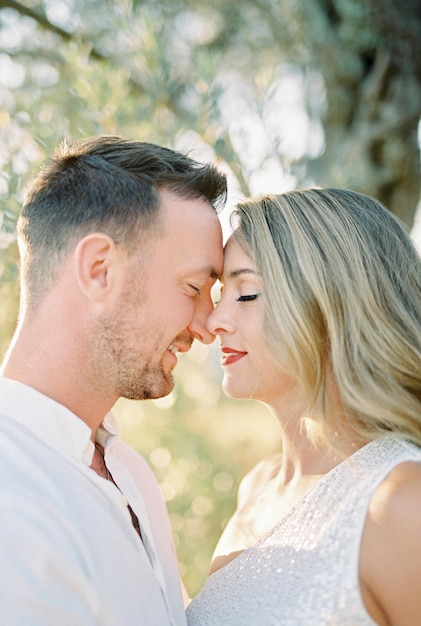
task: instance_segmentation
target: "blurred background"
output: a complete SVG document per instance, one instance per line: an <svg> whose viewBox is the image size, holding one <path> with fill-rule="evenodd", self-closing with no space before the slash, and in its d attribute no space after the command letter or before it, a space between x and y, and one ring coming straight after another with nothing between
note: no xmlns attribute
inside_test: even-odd
<svg viewBox="0 0 421 626"><path fill-rule="evenodd" d="M97 134L115 134L161 144L186 152L198 160L214 160L229 176L229 201L221 219L227 235L229 210L244 196L316 185L343 186L372 195L381 201L405 223L421 246L420 181L421 47L421 3L417 0L287 0L213 0L212 7L207 0L28 0L20 2L0 0L0 358L4 355L15 327L19 292L15 224L28 180L59 142ZM218 348L198 345L178 360L175 391L162 400L137 403L121 400L115 408L124 439L146 456L157 476L170 512L183 577L190 594L194 596L203 584L217 538L235 506L236 488L241 477L259 460L278 448L279 432L270 414L259 403L228 400L221 392Z"/></svg>

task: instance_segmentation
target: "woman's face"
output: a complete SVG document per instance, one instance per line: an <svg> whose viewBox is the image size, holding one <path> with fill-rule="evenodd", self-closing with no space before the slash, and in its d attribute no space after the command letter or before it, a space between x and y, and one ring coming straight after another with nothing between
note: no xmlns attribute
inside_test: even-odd
<svg viewBox="0 0 421 626"><path fill-rule="evenodd" d="M279 404L279 400L294 389L296 381L282 370L267 346L264 330L264 305L262 295L263 282L251 259L231 236L226 245L224 253L224 268L221 280L221 299L208 319L208 329L214 334L219 336L222 352L221 364L224 372L223 389L227 395L237 398L253 398L273 406Z"/></svg>

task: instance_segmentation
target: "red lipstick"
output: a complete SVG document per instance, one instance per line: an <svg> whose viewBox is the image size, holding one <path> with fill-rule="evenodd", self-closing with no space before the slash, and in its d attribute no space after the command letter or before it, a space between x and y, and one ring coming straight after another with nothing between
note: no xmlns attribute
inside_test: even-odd
<svg viewBox="0 0 421 626"><path fill-rule="evenodd" d="M221 348L223 355L221 359L221 365L224 366L230 365L238 361L242 358L248 354L247 352L239 351L233 348L227 347L223 347Z"/></svg>

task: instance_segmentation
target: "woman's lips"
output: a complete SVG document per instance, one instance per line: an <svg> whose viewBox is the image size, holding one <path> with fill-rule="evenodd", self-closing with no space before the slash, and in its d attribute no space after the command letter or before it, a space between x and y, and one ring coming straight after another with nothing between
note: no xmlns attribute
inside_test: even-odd
<svg viewBox="0 0 421 626"><path fill-rule="evenodd" d="M233 348L227 347L222 347L221 349L223 354L221 358L221 365L226 366L234 363L238 361L248 354L246 352L240 351Z"/></svg>

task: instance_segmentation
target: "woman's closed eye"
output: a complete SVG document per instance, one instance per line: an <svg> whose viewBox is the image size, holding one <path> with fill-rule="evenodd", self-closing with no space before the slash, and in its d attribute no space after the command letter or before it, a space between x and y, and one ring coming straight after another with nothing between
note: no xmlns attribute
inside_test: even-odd
<svg viewBox="0 0 421 626"><path fill-rule="evenodd" d="M237 298L237 301L240 302L248 302L256 300L261 294L257 293L255 294L250 294L241 296Z"/></svg>

